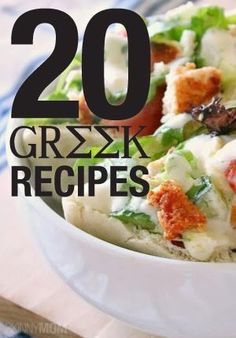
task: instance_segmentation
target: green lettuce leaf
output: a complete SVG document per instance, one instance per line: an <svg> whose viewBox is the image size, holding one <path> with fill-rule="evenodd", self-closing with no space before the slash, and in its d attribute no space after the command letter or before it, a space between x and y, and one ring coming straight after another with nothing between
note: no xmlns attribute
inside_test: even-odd
<svg viewBox="0 0 236 338"><path fill-rule="evenodd" d="M150 81L150 85L149 90L147 101L146 103L147 103L152 100L155 96L157 92L158 88L166 83L166 74L157 74L151 73Z"/></svg>
<svg viewBox="0 0 236 338"><path fill-rule="evenodd" d="M168 128L163 128L161 135L161 142L164 147L166 146L169 147L175 146L177 145L184 140L183 137L183 133L182 129Z"/></svg>
<svg viewBox="0 0 236 338"><path fill-rule="evenodd" d="M227 22L229 25L232 24L236 24L236 14L233 14L226 17Z"/></svg>
<svg viewBox="0 0 236 338"><path fill-rule="evenodd" d="M194 136L196 136L200 134L203 134L208 133L207 128L204 126L199 122L195 120L190 120L184 125L183 130L183 136L184 140L186 140Z"/></svg>
<svg viewBox="0 0 236 338"><path fill-rule="evenodd" d="M195 157L192 152L186 149L181 149L177 150L177 153L184 157L189 163L192 167L195 167L197 165L197 161Z"/></svg>
<svg viewBox="0 0 236 338"><path fill-rule="evenodd" d="M204 195L212 189L212 184L210 178L207 176L203 176L197 179L196 178L196 183L192 186L188 192L186 193L190 200L191 200L195 203L199 201Z"/></svg>
<svg viewBox="0 0 236 338"><path fill-rule="evenodd" d="M215 27L225 29L229 26L228 25L227 20L224 13L224 9L217 6L208 6L210 7L205 7L199 8L195 16L192 17L191 22L190 29L194 31L199 39L201 38L206 31L210 28Z"/></svg>
<svg viewBox="0 0 236 338"><path fill-rule="evenodd" d="M164 39L169 40L175 40L179 41L181 37L184 30L191 30L195 32L199 42L205 32L210 28L215 27L225 29L227 28L230 22L234 20L234 18L226 18L223 8L216 6L207 6L196 9L193 13L191 17L178 15L176 17L169 19L164 19L153 24L149 28L149 34L151 41L156 42Z"/></svg>
<svg viewBox="0 0 236 338"><path fill-rule="evenodd" d="M151 231L155 229L156 227L155 223L151 220L150 216L144 213L140 212L136 212L129 210L126 209L118 212L114 212L110 214L113 217L121 221L126 224L131 224L136 226L137 228Z"/></svg>

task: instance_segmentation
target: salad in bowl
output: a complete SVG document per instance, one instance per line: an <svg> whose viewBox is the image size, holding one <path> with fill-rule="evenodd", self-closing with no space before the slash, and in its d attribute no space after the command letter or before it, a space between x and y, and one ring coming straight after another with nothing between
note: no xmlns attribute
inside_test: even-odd
<svg viewBox="0 0 236 338"><path fill-rule="evenodd" d="M120 183L116 187L122 196L111 196L111 179L109 175L104 183L96 186L94 196L90 196L87 182L79 182L73 177L63 176L63 185L73 184L74 190L71 195L61 198L55 194L47 200L48 206L38 195L24 199L31 225L43 251L50 262L63 278L73 289L98 308L144 331L170 337L218 337L235 337L235 303L233 295L236 281L236 273L233 263L236 259L236 64L234 56L236 51L236 14L215 6L198 7L190 2L165 14L145 19L150 38L151 58L149 94L144 108L132 119L121 121L100 120L91 112L84 99L81 76L81 60L80 53L45 99L80 99L80 119L46 119L26 120L25 125L35 127L35 134L26 129L18 143L27 153L31 144L37 145L38 156L29 159L28 166L51 166L54 172L61 165L70 166L76 173L81 166L85 170L91 166L107 169L119 165L129 168L139 165L145 167L146 172L139 177L149 185L147 196L134 196L129 193L134 187L138 193L141 186L130 179L126 172L119 172ZM124 101L127 89L127 39L125 29L117 25L106 35L105 50L105 86L107 98L112 104L119 104ZM120 158L68 159L66 155L76 144L67 127L76 126L105 126L114 140L106 153L120 151ZM56 142L62 158L55 160L53 150L46 159L40 158L41 148L40 126L59 127L62 137ZM140 126L146 126L136 138L148 156L142 158L135 144L129 143L130 158L124 158L124 140L121 134L109 126L131 126L131 134L135 135ZM86 152L95 153L104 146L104 140L99 135L84 128L80 133L88 141L83 146ZM10 153L13 165L19 165L24 160L15 160ZM49 137L54 138L53 129L48 128ZM77 193L82 188L85 193L83 197Z"/></svg>

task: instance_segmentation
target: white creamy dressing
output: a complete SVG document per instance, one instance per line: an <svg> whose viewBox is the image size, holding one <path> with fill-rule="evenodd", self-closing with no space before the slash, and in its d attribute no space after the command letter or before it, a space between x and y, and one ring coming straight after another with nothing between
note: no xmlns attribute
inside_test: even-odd
<svg viewBox="0 0 236 338"><path fill-rule="evenodd" d="M185 57L192 57L192 54L193 56L196 45L196 34L194 31L190 30L184 30L181 37L180 42L181 48L182 46L182 55Z"/></svg>
<svg viewBox="0 0 236 338"><path fill-rule="evenodd" d="M129 209L133 211L144 213L150 216L151 220L155 223L157 224L157 210L149 204L147 200L139 197L132 197L130 202L129 205Z"/></svg>
<svg viewBox="0 0 236 338"><path fill-rule="evenodd" d="M224 171L228 166L231 161L236 158L236 140L232 137L204 135L199 135L185 142L185 149L190 150L198 160L198 166L205 174L210 176L214 179L215 183L220 189L225 190L229 190L228 184L226 180L224 175Z"/></svg>
<svg viewBox="0 0 236 338"><path fill-rule="evenodd" d="M110 180L108 180L104 183L96 186L95 191L95 196L88 196L88 184L87 182L84 186L84 196L82 197L78 197L78 201L84 206L89 205L90 208L106 214L110 213L111 209L110 185Z"/></svg>
<svg viewBox="0 0 236 338"><path fill-rule="evenodd" d="M193 178L191 176L192 169L190 164L189 163L183 156L179 155L176 153L171 153L167 155L167 156L165 164L165 168L168 173L168 179L175 181L178 185L180 185L184 192L187 192L192 186L194 182Z"/></svg>
<svg viewBox="0 0 236 338"><path fill-rule="evenodd" d="M217 247L228 247L229 243L228 238L226 237L221 237L217 239L205 233L191 233L191 240L186 240L184 241L185 247L189 252L191 256L199 260L205 261L208 260Z"/></svg>
<svg viewBox="0 0 236 338"><path fill-rule="evenodd" d="M213 66L220 69L222 71L224 92L223 97L225 101L236 99L235 78L236 80L236 57L235 59L236 51L236 36L229 31L221 29L215 28L210 28L204 35L202 39L201 46L201 56L207 66Z"/></svg>
<svg viewBox="0 0 236 338"><path fill-rule="evenodd" d="M84 206L89 205L90 208L94 210L98 211L102 213L109 214L112 212L118 211L123 209L128 202L129 201L129 197L117 197L119 196L112 197L111 194L110 189L111 183L109 178L105 183L96 186L95 189L95 196L88 196L88 184L87 182L84 186L84 196L82 197L77 197L78 201Z"/></svg>
<svg viewBox="0 0 236 338"><path fill-rule="evenodd" d="M228 166L232 160L236 160L236 140L232 140L232 141L225 144L215 155L212 159L212 163L222 171L224 171Z"/></svg>
<svg viewBox="0 0 236 338"><path fill-rule="evenodd" d="M168 127L169 128L178 129L183 127L186 123L192 120L192 118L190 114L184 113L182 114L175 115L169 114L167 114L163 116L161 122L166 124L164 125Z"/></svg>
<svg viewBox="0 0 236 338"><path fill-rule="evenodd" d="M125 208L125 207L129 201L129 197L124 196L116 197L113 196L112 198L110 195L111 203L111 208L110 212L117 212Z"/></svg>
<svg viewBox="0 0 236 338"><path fill-rule="evenodd" d="M214 137L210 135L201 135L194 137L185 142L185 144L184 148L192 152L195 157L197 158L199 167L203 170L208 174L208 168L210 164L209 161L212 156L224 145L224 140L220 137Z"/></svg>
<svg viewBox="0 0 236 338"><path fill-rule="evenodd" d="M105 37L104 56L104 73L105 89L110 93L114 95L127 92L128 80L128 67L127 63L128 59L127 38L121 35L114 32L108 32ZM80 93L74 88L70 89L70 85L72 81L76 80L81 78L81 69L72 69L69 73L65 81L65 89L69 89L68 92L68 97L73 100Z"/></svg>
<svg viewBox="0 0 236 338"><path fill-rule="evenodd" d="M109 179L103 184L96 186L95 196L88 196L88 183L86 183L84 188L85 192L84 197L77 197L78 201L85 207L89 205L91 209L98 211L102 213L109 214L112 212L116 212L124 209L128 204L128 209L131 211L135 211L139 213L144 213L150 216L150 218L153 222L153 223L157 224L157 216L156 209L149 204L147 200L137 197L133 197L131 198L123 196L121 197L115 197L110 195L110 185L111 183Z"/></svg>
<svg viewBox="0 0 236 338"><path fill-rule="evenodd" d="M225 173L225 171L228 167L231 161L236 159L236 140L231 140L229 143L229 140L226 140L226 144L212 157L210 162L211 164L209 169L209 173L215 180L217 187L226 194L226 198L232 194L232 191L225 177L224 171Z"/></svg>
<svg viewBox="0 0 236 338"><path fill-rule="evenodd" d="M117 34L113 33L107 33L105 41L105 57L104 68L105 88L113 94L126 92L128 83L128 71L127 60L128 56L127 47L127 38Z"/></svg>
<svg viewBox="0 0 236 338"><path fill-rule="evenodd" d="M131 211L135 211L139 213L144 213L150 216L151 220L157 225L157 213L156 209L149 204L147 200L139 197L117 196L111 196L110 190L111 182L109 178L105 183L95 186L95 196L88 196L88 183L85 184L84 189L84 197L77 197L78 201L85 207L89 205L91 209L107 214L125 209L127 207Z"/></svg>
<svg viewBox="0 0 236 338"><path fill-rule="evenodd" d="M227 63L231 64L232 66L236 67L236 60L235 56L236 50L236 36L232 35L229 31L221 29L215 28L211 28L205 33L202 39L201 44L201 57L203 57L206 64L210 66L214 66L218 68Z"/></svg>

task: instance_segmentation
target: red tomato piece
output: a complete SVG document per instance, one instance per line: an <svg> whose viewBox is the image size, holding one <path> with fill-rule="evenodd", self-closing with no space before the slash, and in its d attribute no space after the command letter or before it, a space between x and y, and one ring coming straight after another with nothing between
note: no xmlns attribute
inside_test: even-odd
<svg viewBox="0 0 236 338"><path fill-rule="evenodd" d="M232 160L229 165L227 169L225 171L225 176L232 190L236 193L236 160Z"/></svg>
<svg viewBox="0 0 236 338"><path fill-rule="evenodd" d="M129 119L123 120L107 120L103 119L100 124L110 126L131 126L130 132L133 136L139 129L138 127L142 125L146 127L139 135L149 135L153 133L160 125L160 120L162 116L162 101L164 94L166 88L163 86L158 88L155 97L145 105L143 109L135 116Z"/></svg>
<svg viewBox="0 0 236 338"><path fill-rule="evenodd" d="M153 68L153 64L159 62L169 63L170 62L176 59L177 56L179 52L179 50L174 46L163 43L152 43L151 46L151 68Z"/></svg>

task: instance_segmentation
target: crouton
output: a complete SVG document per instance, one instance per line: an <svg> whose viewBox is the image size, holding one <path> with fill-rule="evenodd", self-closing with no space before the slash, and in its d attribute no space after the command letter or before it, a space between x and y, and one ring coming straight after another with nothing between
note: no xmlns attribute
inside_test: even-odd
<svg viewBox="0 0 236 338"><path fill-rule="evenodd" d="M160 224L164 231L164 237L168 240L172 240L178 238L185 231L191 229L203 230L204 226L206 222L206 218L201 212L188 198L185 194L183 190L177 184L172 181L164 181L158 188L154 190L149 192L148 196L148 200L151 205L158 209L157 215L159 220Z"/></svg>
<svg viewBox="0 0 236 338"><path fill-rule="evenodd" d="M233 204L231 211L231 224L234 229L236 229L236 204Z"/></svg>
<svg viewBox="0 0 236 338"><path fill-rule="evenodd" d="M221 72L217 68L211 67L205 67L197 69L194 63L189 63L184 66L179 66L172 69L167 77L167 89L164 96L163 103L163 110L164 114L170 113L171 114L177 114L185 112L189 112L191 109L202 104L207 103L217 94L219 93L221 84Z"/></svg>

